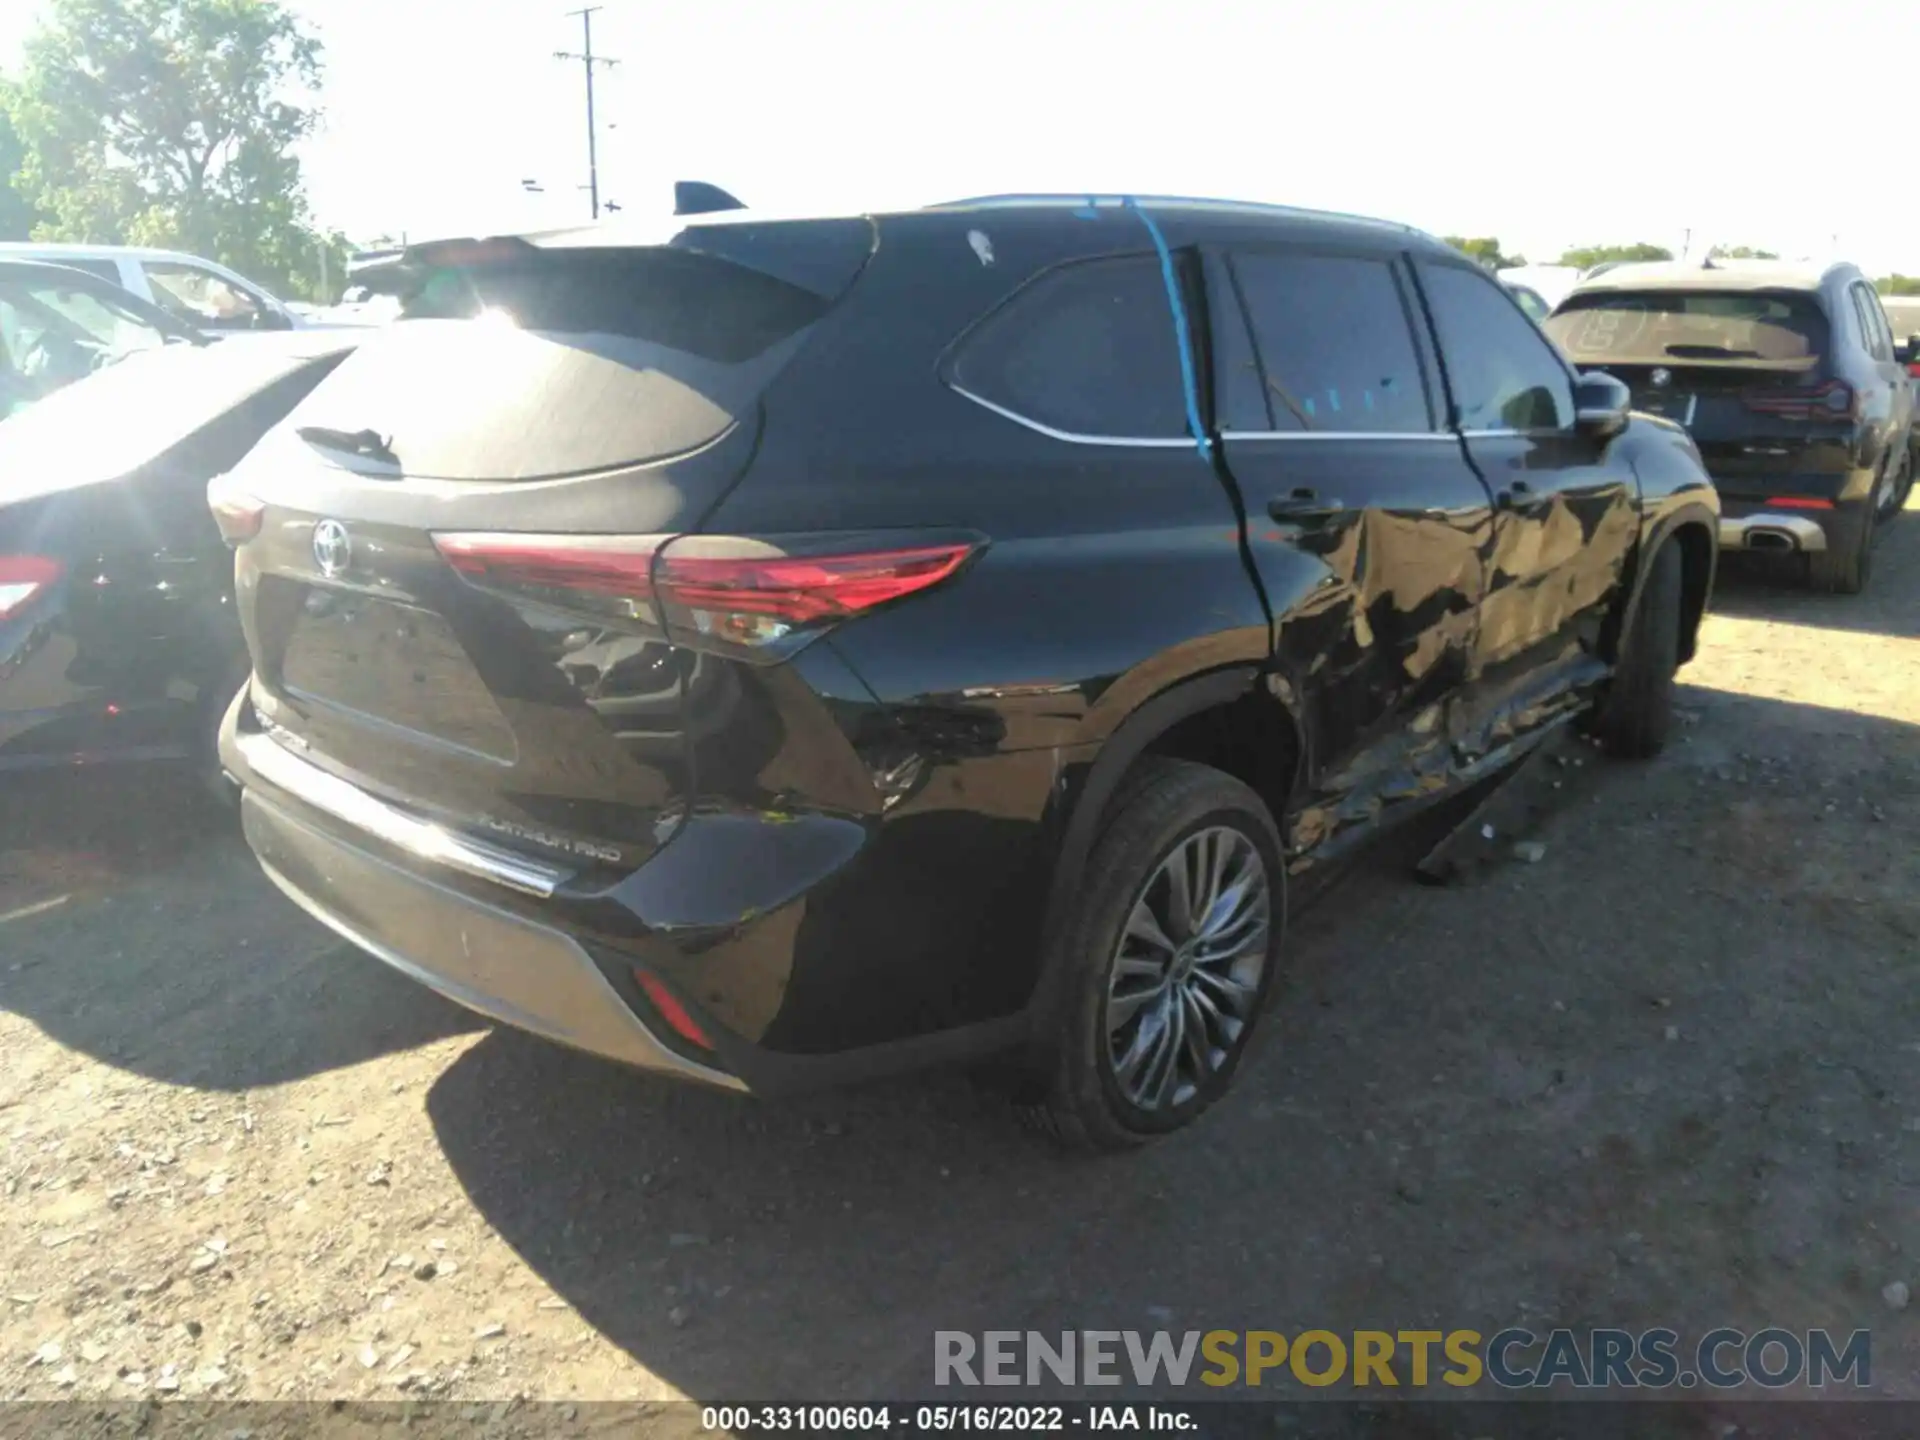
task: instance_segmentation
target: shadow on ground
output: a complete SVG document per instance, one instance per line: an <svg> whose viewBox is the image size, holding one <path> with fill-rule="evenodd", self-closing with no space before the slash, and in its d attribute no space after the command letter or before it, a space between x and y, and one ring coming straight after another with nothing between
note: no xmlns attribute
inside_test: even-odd
<svg viewBox="0 0 1920 1440"><path fill-rule="evenodd" d="M336 938L291 906L260 874L238 833L237 819L213 808L188 777L165 771L117 771L0 776L0 1008L24 1017L55 1041L116 1067L170 1083L233 1091L294 1080L478 1028L479 1021Z"/></svg>

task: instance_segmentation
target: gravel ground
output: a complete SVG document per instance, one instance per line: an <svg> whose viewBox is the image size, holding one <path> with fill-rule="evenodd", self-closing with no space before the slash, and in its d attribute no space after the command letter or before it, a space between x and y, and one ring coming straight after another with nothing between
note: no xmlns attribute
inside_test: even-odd
<svg viewBox="0 0 1920 1440"><path fill-rule="evenodd" d="M1064 1163L963 1077L938 1076L773 1107L671 1086L484 1024L330 938L260 880L237 838L167 777L8 782L0 852L0 1396L541 1399L900 1398L929 1390L934 1329L1576 1326L1872 1327L1876 1389L1915 1394L1915 1319L1881 1298L1891 1281L1920 1288L1920 1007L1912 983L1920 931L1920 515L1890 532L1867 597L1816 598L1762 576L1728 577L1685 685L1682 741L1648 767L1575 752L1532 831L1546 853L1441 889L1411 881L1420 835L1381 847L1295 924L1295 973L1233 1098L1197 1129L1130 1158Z"/></svg>

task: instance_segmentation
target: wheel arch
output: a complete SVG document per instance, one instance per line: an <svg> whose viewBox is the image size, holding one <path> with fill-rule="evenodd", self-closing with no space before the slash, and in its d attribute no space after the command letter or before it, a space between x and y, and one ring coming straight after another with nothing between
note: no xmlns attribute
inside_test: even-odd
<svg viewBox="0 0 1920 1440"><path fill-rule="evenodd" d="M1232 765L1215 765L1252 783L1273 810L1276 827L1285 835L1284 810L1299 782L1306 753L1307 731L1297 710L1297 689L1276 681L1265 667L1247 664L1219 668L1170 684L1130 711L1075 774L1072 766L1062 772L1049 808L1048 824L1056 836L1053 868L1042 919L1043 962L1029 1011L1043 1015L1056 997L1058 975L1051 942L1081 884L1103 819L1124 792L1126 779L1145 756L1170 754L1209 762L1204 739L1212 721L1224 728L1228 743L1273 744L1278 751L1263 786Z"/></svg>
<svg viewBox="0 0 1920 1440"><path fill-rule="evenodd" d="M1619 638L1629 632L1643 595L1651 558L1670 540L1679 545L1682 564L1682 626L1678 658L1683 664L1695 657L1699 630L1711 593L1718 565L1718 526L1716 513L1705 504L1690 504L1663 514L1641 538L1628 584L1623 586L1619 602L1602 635L1601 653L1610 664L1618 659Z"/></svg>

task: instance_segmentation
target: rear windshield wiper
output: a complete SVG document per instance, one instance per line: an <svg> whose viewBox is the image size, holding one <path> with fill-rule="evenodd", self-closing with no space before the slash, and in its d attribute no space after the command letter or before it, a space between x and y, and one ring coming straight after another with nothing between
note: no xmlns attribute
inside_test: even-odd
<svg viewBox="0 0 1920 1440"><path fill-rule="evenodd" d="M1763 358L1760 352L1746 349L1736 349L1710 344L1694 344L1683 343L1666 345L1665 350L1666 355L1680 358L1721 359L1758 359Z"/></svg>
<svg viewBox="0 0 1920 1440"><path fill-rule="evenodd" d="M371 429L352 432L317 426L306 426L298 429L296 434L309 443L355 455L398 467L402 463L390 447L390 441Z"/></svg>

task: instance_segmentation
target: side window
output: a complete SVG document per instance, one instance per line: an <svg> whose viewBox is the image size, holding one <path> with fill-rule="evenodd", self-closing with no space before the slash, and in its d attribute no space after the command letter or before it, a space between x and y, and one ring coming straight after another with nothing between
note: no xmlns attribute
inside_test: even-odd
<svg viewBox="0 0 1920 1440"><path fill-rule="evenodd" d="M1422 262L1418 271L1431 308L1457 410L1455 421L1461 430L1537 430L1569 428L1575 420L1571 378L1543 336L1493 280L1475 268Z"/></svg>
<svg viewBox="0 0 1920 1440"><path fill-rule="evenodd" d="M1894 343L1890 328L1877 295L1870 286L1858 284L1854 287L1867 322L1867 332L1870 338L1870 349L1876 359L1890 364L1894 358Z"/></svg>
<svg viewBox="0 0 1920 1440"><path fill-rule="evenodd" d="M949 365L949 378L958 388L1032 422L1074 435L1125 438L1183 438L1187 433L1183 381L1172 312L1158 259L1150 254L1077 262L1043 273L967 332Z"/></svg>
<svg viewBox="0 0 1920 1440"><path fill-rule="evenodd" d="M157 304L196 328L226 330L263 328L269 318L257 298L210 271L176 263L152 263L144 266Z"/></svg>
<svg viewBox="0 0 1920 1440"><path fill-rule="evenodd" d="M1428 432L1434 424L1401 290L1389 260L1305 253L1245 251L1232 256L1232 269L1249 319L1276 431Z"/></svg>
<svg viewBox="0 0 1920 1440"><path fill-rule="evenodd" d="M1848 295L1851 307L1853 323L1851 328L1857 336L1862 349L1872 356L1876 348L1876 336L1865 306L1859 285L1854 284L1848 286Z"/></svg>

